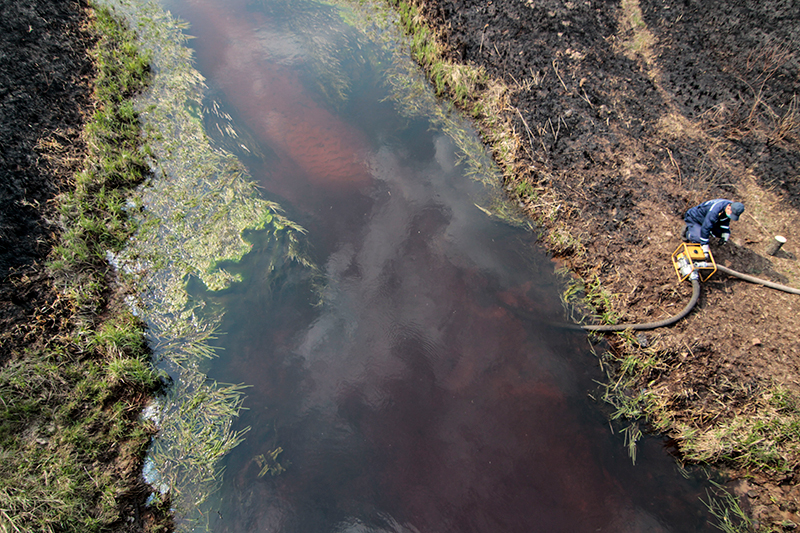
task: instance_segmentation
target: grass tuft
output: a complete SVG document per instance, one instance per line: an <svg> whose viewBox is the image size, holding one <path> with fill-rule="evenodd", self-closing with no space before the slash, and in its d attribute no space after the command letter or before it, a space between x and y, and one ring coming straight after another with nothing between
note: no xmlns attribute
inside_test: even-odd
<svg viewBox="0 0 800 533"><path fill-rule="evenodd" d="M712 482L716 489L714 495L707 493L708 502L703 502L709 510L709 511L717 520L717 524L712 524L718 529L726 533L747 533L753 530L753 523L741 507L737 498L728 492L721 486L717 482Z"/></svg>

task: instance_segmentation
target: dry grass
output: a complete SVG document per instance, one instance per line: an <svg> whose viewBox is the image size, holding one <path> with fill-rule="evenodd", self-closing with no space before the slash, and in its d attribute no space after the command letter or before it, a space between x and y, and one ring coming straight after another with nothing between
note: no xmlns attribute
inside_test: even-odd
<svg viewBox="0 0 800 533"><path fill-rule="evenodd" d="M701 389L692 388L692 380L676 379L683 371L678 355L662 349L657 339L647 348L641 348L631 335L623 333L617 337L616 353L607 352L600 360L609 377L601 398L615 408L611 418L634 421L644 419L656 432L669 434L679 443L683 460L689 463L726 465L731 468L784 474L795 470L800 464L800 398L779 384L765 385L733 382L729 380L705 380ZM687 403L693 404L690 412L686 407ZM679 381L684 386L674 387Z"/></svg>
<svg viewBox="0 0 800 533"><path fill-rule="evenodd" d="M649 65L653 64L655 38L646 26L638 0L622 0L620 5L619 24L619 31L621 50L625 56L633 60L641 58Z"/></svg>
<svg viewBox="0 0 800 533"><path fill-rule="evenodd" d="M739 140L751 136L768 144L797 143L800 126L797 107L797 95L786 98L771 92L771 82L787 68L794 60L794 55L787 44L771 40L752 50L744 59L732 64L731 68L735 76L749 89L745 99L722 102L707 111L703 117L703 126L710 133L732 140Z"/></svg>

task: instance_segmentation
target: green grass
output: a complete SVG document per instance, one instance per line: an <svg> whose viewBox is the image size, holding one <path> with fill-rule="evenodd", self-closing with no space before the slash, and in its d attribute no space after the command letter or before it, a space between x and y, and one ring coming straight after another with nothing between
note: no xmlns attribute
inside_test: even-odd
<svg viewBox="0 0 800 533"><path fill-rule="evenodd" d="M753 530L753 523L741 507L738 500L735 496L724 490L722 486L712 481L712 483L715 487L715 494L713 495L707 492L708 502L703 502L709 510L710 513L717 519L716 528L726 533L747 533Z"/></svg>
<svg viewBox="0 0 800 533"><path fill-rule="evenodd" d="M613 296L603 285L600 277L595 274L586 282L585 291L586 289L585 301L590 307L603 324L617 324L619 319L612 302Z"/></svg>
<svg viewBox="0 0 800 533"><path fill-rule="evenodd" d="M148 336L157 342L159 365L168 368L173 381L147 412L158 422L159 432L147 454L155 485L168 496L166 503L183 529L206 523L224 473L220 459L241 442L248 428L235 429L235 420L242 406L244 386L216 384L205 375L206 360L216 356L213 339L222 311L215 305L202 305L187 291L186 278L197 278L210 291L222 290L241 279L235 264L253 250L264 260L262 289L269 290L287 282L286 269L294 268L313 278L316 272L305 251L304 229L286 217L278 204L263 199L247 169L230 153L213 147L200 119L205 114L222 120L227 114L214 102L205 107L207 95L203 78L194 67L191 49L187 46L186 25L150 1L110 2L137 33L144 50L151 50L154 75L149 89L137 103L147 136L151 163L165 179L154 179L138 190L136 202L147 207L130 211L139 224L133 244L115 256L115 262L132 271L133 285L147 287L140 295L141 309L149 327ZM121 382L136 378L143 370L139 364L111 361L113 378ZM117 336L112 329L106 336Z"/></svg>
<svg viewBox="0 0 800 533"><path fill-rule="evenodd" d="M95 81L95 96L99 105L85 131L90 153L85 169L75 175L75 189L59 198L59 206L64 232L49 266L57 271L78 271L84 268L104 268L106 251L120 249L135 229L126 216L125 207L127 191L142 182L149 171L145 151L141 149L142 137L138 116L130 99L145 87L149 79L149 58L138 54L134 35L118 23L108 9L96 9L95 30L102 36L93 53L99 73ZM90 286L78 288L86 288L89 292L85 303L97 300Z"/></svg>
<svg viewBox="0 0 800 533"><path fill-rule="evenodd" d="M669 372L672 368L658 348L637 346L632 334L623 332L615 336L617 347L614 354L606 352L600 361L607 374L607 382L602 384L601 399L613 408L609 418L633 424L643 421L652 432L671 435L679 444L683 461L695 464L728 466L736 469L782 476L795 470L800 466L800 400L789 390L774 384L760 384L725 396L711 385L707 394L713 401L704 402L704 406L687 419L678 393L664 390L658 386L660 374ZM733 414L728 413L729 398L738 397L740 403ZM626 438L626 443L633 455L631 440Z"/></svg>
<svg viewBox="0 0 800 533"><path fill-rule="evenodd" d="M74 188L57 199L62 232L47 264L56 281L59 298L45 314L54 316L60 328L56 337L44 339L25 353L16 354L0 371L0 530L9 532L102 531L124 522L122 501L133 496L131 480L116 469L126 464L134 479L155 428L138 418L145 400L161 386L161 379L150 364L142 323L111 295L118 294L105 253L119 250L135 229L124 212L127 192L142 181L147 173L137 114L129 100L145 87L149 79L148 58L138 53L135 38L105 9L97 9L93 24L100 38L93 54L98 71L95 86L97 110L85 131L89 151L84 170L75 175ZM53 330L31 325L31 333L49 337Z"/></svg>
<svg viewBox="0 0 800 533"><path fill-rule="evenodd" d="M0 372L0 395L3 399L3 416L0 425L0 528L9 531L99 531L122 519L117 496L125 496L131 486L112 468L116 460L137 462L143 455L154 429L138 420L141 403L135 395L150 394L159 383L151 367L144 362L141 371L123 382L114 375L115 369L103 358L73 356L71 361L56 354L40 351L8 363Z"/></svg>
<svg viewBox="0 0 800 533"><path fill-rule="evenodd" d="M758 390L747 409L711 427L695 427L684 424L679 426L681 447L688 461L703 463L725 463L748 469L780 474L786 474L796 469L800 464L800 402L790 391L775 385Z"/></svg>
<svg viewBox="0 0 800 533"><path fill-rule="evenodd" d="M635 465L637 454L637 444L643 435L641 427L642 422L647 423L651 418L657 404L655 396L650 389L639 384L638 378L644 371L657 368L659 364L652 351L644 350L640 352L629 352L621 357L614 357L610 352L606 352L601 359L601 363L608 375L608 381L601 384L602 393L601 399L613 408L609 418L627 425L622 430L624 437L624 442L631 460ZM617 335L623 337L631 334L624 332Z"/></svg>

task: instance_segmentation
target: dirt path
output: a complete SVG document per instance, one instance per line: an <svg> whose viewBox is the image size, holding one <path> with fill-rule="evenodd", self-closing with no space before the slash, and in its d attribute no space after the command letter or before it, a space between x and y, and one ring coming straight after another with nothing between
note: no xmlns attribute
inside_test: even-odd
<svg viewBox="0 0 800 533"><path fill-rule="evenodd" d="M800 288L800 233L800 116L796 107L800 84L800 6L780 1L745 2L650 0L594 1L530 0L423 0L427 23L438 30L452 60L481 67L510 87L507 115L523 145L517 156L520 173L506 185L532 215L549 221L546 241L558 259L587 281L599 280L611 294L609 301L620 322L648 322L679 312L692 292L688 283L679 284L669 256L680 243L683 213L690 207L711 198L727 198L745 203L746 212L732 227L732 242L724 247L711 245L717 260L735 270ZM655 367L640 375L672 422L665 430L683 447L697 430L709 434L742 416L752 421L766 408L775 410L773 382L796 394L800 393L800 297L717 275L705 284L697 309L677 326L637 336L633 342L616 341L617 356L653 359ZM799 524L798 449L788 450L788 472L776 472L730 456L723 442L696 443L709 460L730 468L736 478L750 472L754 477L733 485L756 520L765 527ZM763 253L767 244L778 233L789 240L774 258ZM795 404L778 412L798 414Z"/></svg>

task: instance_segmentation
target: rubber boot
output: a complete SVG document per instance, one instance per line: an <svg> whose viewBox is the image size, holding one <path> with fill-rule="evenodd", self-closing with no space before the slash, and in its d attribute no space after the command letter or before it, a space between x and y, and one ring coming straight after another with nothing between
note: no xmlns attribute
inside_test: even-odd
<svg viewBox="0 0 800 533"><path fill-rule="evenodd" d="M682 236L682 241L685 242L689 242L689 228L688 224L686 224L683 231Z"/></svg>

